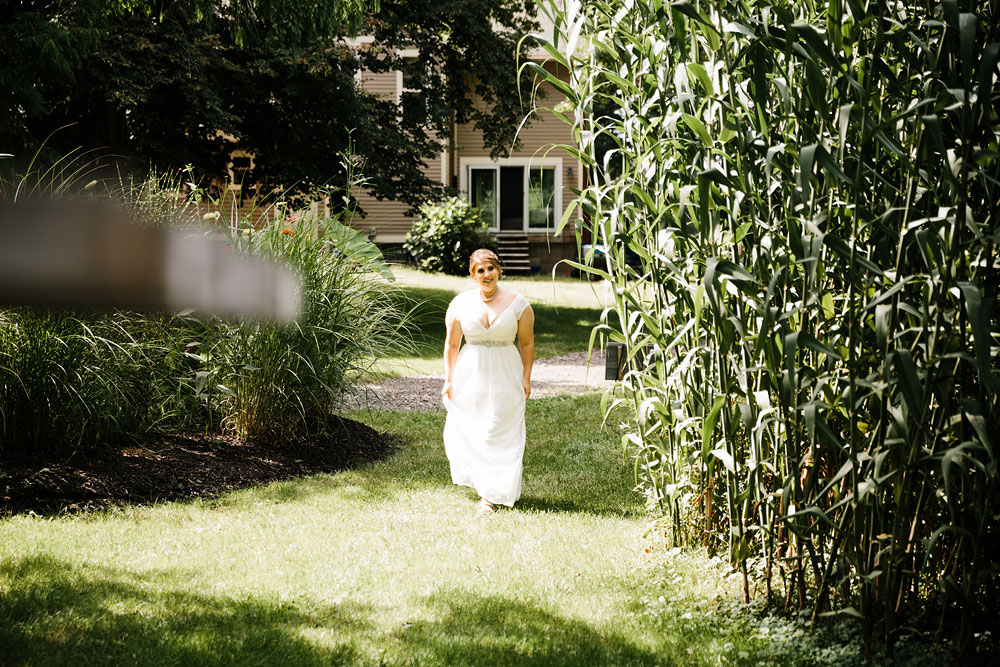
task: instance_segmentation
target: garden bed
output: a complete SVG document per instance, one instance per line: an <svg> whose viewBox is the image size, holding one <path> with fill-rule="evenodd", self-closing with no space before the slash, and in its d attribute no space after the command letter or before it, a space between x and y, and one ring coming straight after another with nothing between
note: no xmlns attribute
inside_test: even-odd
<svg viewBox="0 0 1000 667"><path fill-rule="evenodd" d="M70 455L60 454L12 457L0 455L0 516L33 512L37 514L61 514L102 507L190 498L210 498L239 488L313 474L334 472L383 458L394 451L398 441L356 421L342 419L331 426L332 433L321 440L271 445L247 445L232 437L191 433L158 436L136 444L122 447L107 446L83 449Z"/></svg>

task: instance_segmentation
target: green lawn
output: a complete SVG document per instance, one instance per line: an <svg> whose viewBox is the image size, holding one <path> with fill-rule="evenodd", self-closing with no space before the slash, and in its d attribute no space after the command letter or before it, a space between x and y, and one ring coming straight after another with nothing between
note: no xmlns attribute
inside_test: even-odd
<svg viewBox="0 0 1000 667"><path fill-rule="evenodd" d="M0 520L0 648L3 664L62 665L121 664L162 665L311 664L484 665L718 664L751 658L760 642L743 616L719 616L717 600L733 601L738 582L718 563L700 555L669 552L646 535L645 515L614 435L600 432L599 397L591 395L530 400L523 500L514 508L490 517L475 516L473 492L450 484L441 439L444 413L363 412L354 415L407 441L393 457L361 469L248 489L210 501L173 503L54 518L20 516Z"/></svg>
<svg viewBox="0 0 1000 667"><path fill-rule="evenodd" d="M524 295L532 304L535 316L536 359L587 350L591 329L598 323L604 302L603 283L567 278L532 277L528 278L505 278L501 284ZM426 273L403 267L392 267L400 288L399 299L405 310L412 312L411 327L416 348L412 355L379 360L375 371L382 376L443 374L442 350L445 335L444 316L449 302L458 293L474 286L471 278Z"/></svg>

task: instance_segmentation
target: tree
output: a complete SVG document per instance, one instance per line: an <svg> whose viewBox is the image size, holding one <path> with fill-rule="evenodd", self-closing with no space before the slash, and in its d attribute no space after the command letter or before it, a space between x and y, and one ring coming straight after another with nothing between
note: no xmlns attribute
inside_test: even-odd
<svg viewBox="0 0 1000 667"><path fill-rule="evenodd" d="M267 191L280 186L290 195L310 194L325 186L341 187L347 179L339 157L350 147L364 160L372 194L416 205L442 191L420 171L423 161L439 153L451 119L477 124L495 154L510 148L521 117L515 59L518 38L533 29L534 3L524 0L431 2L416 0L384 0L377 6L366 0L327 0L302 4L289 0L245 0L225 4L217 0L52 2L22 2L0 15L0 89L12 92L0 119L0 151L28 158L50 134L46 149L58 154L81 146L124 161L131 169L170 169L189 164L216 181L223 181L234 148L254 154L254 170L248 177ZM416 103L399 106L359 89L355 78L360 68L382 71L414 66L422 92ZM356 31L374 35L376 47L358 53L345 41ZM407 63L396 53L401 47L416 48L421 57ZM469 84L487 105L475 106Z"/></svg>

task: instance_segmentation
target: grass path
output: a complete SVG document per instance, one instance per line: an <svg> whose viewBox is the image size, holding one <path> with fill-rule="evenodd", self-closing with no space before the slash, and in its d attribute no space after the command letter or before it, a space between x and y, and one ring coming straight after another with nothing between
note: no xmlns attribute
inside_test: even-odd
<svg viewBox="0 0 1000 667"><path fill-rule="evenodd" d="M736 581L722 577L721 566L697 555L671 554L645 537L644 513L611 434L600 432L597 396L543 398L529 402L524 496L515 509L477 518L472 491L450 485L440 437L444 413L365 412L352 415L401 436L408 443L389 459L365 468L244 490L214 500L138 507L64 518L14 517L0 523L0 664L92 664L302 664L484 665L715 664L753 646L746 627L736 621L720 628L711 610L717 597L730 598Z"/></svg>

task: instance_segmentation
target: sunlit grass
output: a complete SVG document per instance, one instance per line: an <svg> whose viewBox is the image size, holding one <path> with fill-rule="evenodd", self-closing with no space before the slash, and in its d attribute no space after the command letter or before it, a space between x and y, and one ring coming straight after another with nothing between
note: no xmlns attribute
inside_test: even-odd
<svg viewBox="0 0 1000 667"><path fill-rule="evenodd" d="M605 286L604 282L575 278L559 277L553 278L547 275L537 275L529 277L513 276L505 276L500 284L521 294L533 303L542 303L555 307L564 306L574 308L592 308L600 310L605 306ZM448 291L454 294L470 289L475 286L471 278L423 272L405 266L393 265L392 270L399 285Z"/></svg>
<svg viewBox="0 0 1000 667"><path fill-rule="evenodd" d="M535 330L536 358L545 358L587 350L591 329L598 323L606 296L604 284L600 282L566 278L536 277L504 277L503 285L525 296L532 304L536 319ZM375 364L374 374L384 376L411 375L438 375L443 373L442 351L445 333L444 318L448 304L455 295L474 286L472 279L422 272L404 267L392 267L400 290L398 296L404 308L410 311L415 348L410 356L383 358Z"/></svg>
<svg viewBox="0 0 1000 667"><path fill-rule="evenodd" d="M755 641L741 622L720 623L711 613L715 598L730 599L735 582L725 576L721 565L696 554L672 554L645 535L644 512L613 434L601 431L598 397L592 395L529 401L524 496L515 508L485 519L474 514L474 493L450 484L440 436L444 413L361 412L353 415L403 438L406 443L391 459L361 469L248 489L214 500L129 508L88 515L49 519L22 515L0 521L0 645L10 663L48 664L716 664L720 653L751 649Z"/></svg>

